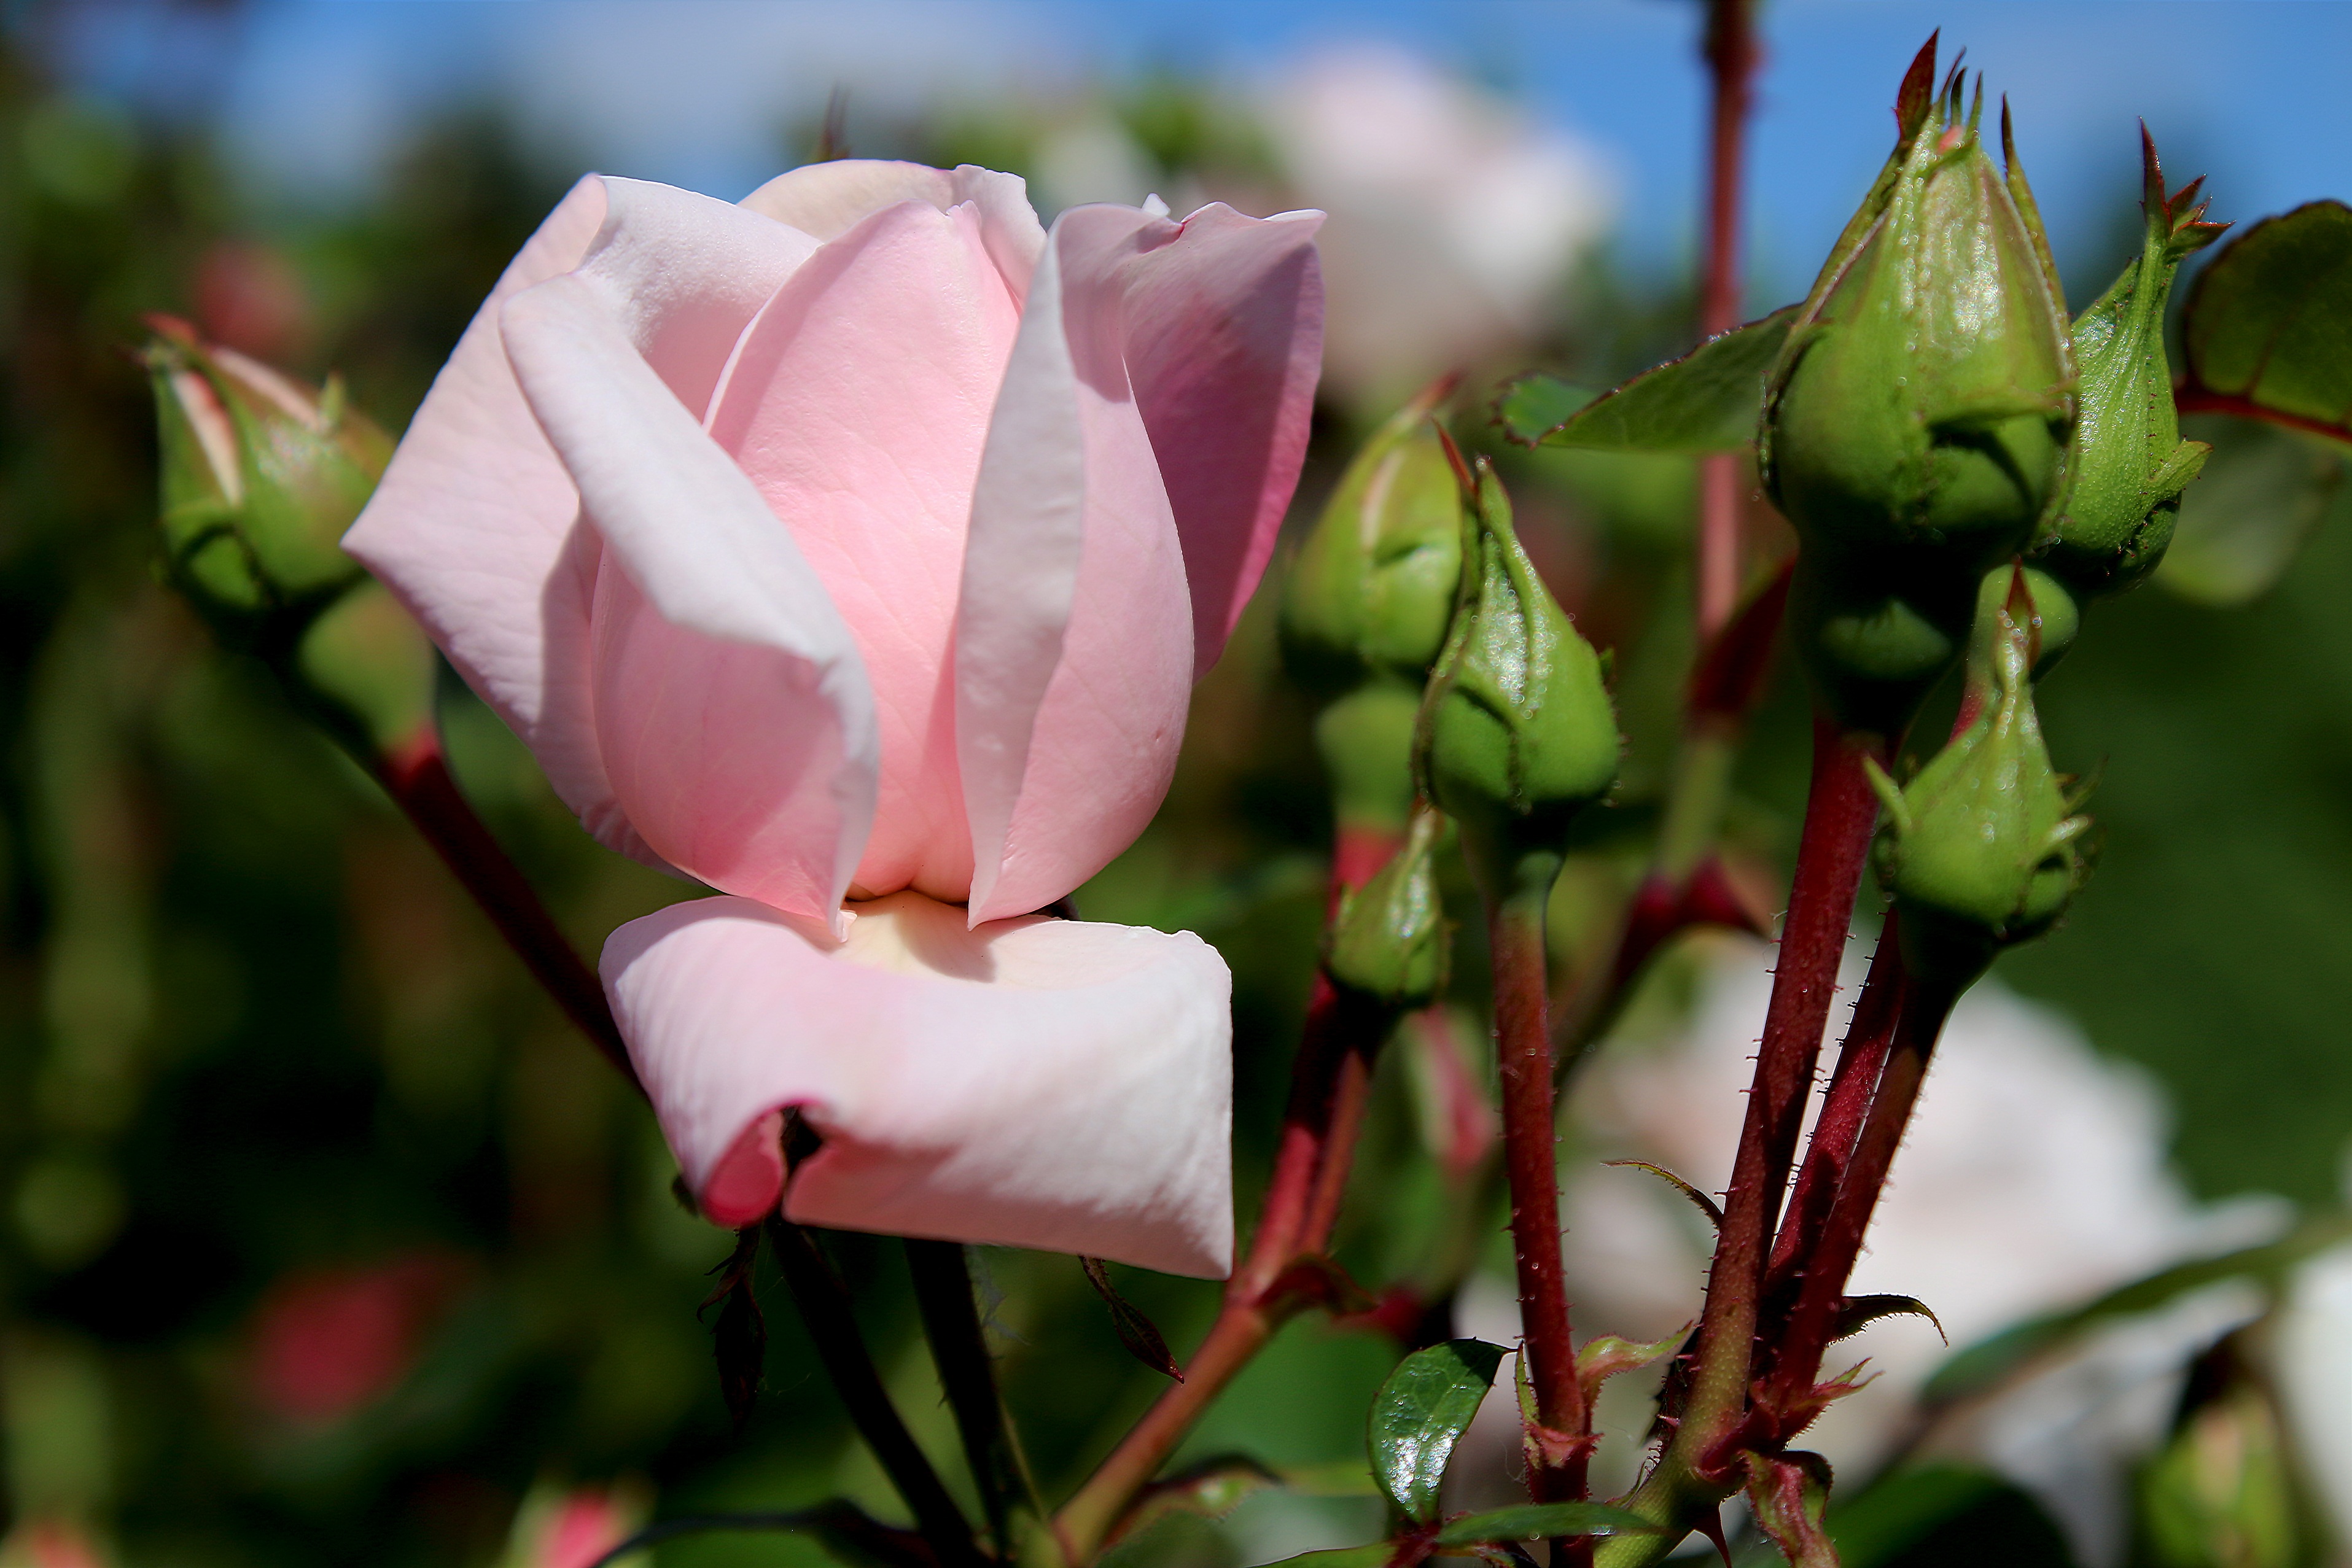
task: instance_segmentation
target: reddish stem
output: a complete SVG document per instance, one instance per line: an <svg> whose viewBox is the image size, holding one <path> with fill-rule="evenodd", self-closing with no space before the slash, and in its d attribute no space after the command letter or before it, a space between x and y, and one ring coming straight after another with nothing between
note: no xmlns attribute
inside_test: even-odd
<svg viewBox="0 0 2352 1568"><path fill-rule="evenodd" d="M1313 1302L1313 1296L1290 1287L1292 1265L1325 1250L1340 1206L1364 1110L1372 1061L1394 1019L1394 1012L1358 994L1339 989L1318 969L1292 1072L1291 1091L1260 1220L1244 1260L1229 1282L1218 1317L1179 1382L1170 1385L1053 1519L1053 1527L1066 1556L1074 1564L1091 1561L1112 1535L1128 1509L1207 1407L1284 1323ZM1343 824L1337 837L1328 904L1335 907L1342 887L1359 887L1392 855L1401 838L1380 829Z"/></svg>
<svg viewBox="0 0 2352 1568"><path fill-rule="evenodd" d="M1803 1265L1802 1282L1780 1343L1770 1398L1783 1407L1811 1386L1831 1338L1845 1287L1916 1103L1936 1041L1960 988L1902 975L1898 957L1901 997L1885 1066L1850 1164L1811 1254Z"/></svg>
<svg viewBox="0 0 2352 1568"><path fill-rule="evenodd" d="M1577 1500L1584 1497L1589 1419L1576 1370L1560 1248L1552 1052L1548 1015L1543 910L1548 880L1490 902L1489 917L1504 1148L1523 1329L1538 1422L1553 1443L1538 1442L1539 1458L1528 1476L1529 1492L1538 1501Z"/></svg>
<svg viewBox="0 0 2352 1568"><path fill-rule="evenodd" d="M1884 759L1885 742L1874 734L1843 734L1825 719L1816 719L1813 776L1758 1061L1707 1288L1690 1403L1675 1442L1706 1470L1710 1448L1736 1425L1746 1400L1767 1244L1772 1234L1801 1124L1876 810L1864 758Z"/></svg>
<svg viewBox="0 0 2352 1568"><path fill-rule="evenodd" d="M463 885L534 977L572 1022L639 1093L643 1092L598 978L578 955L530 884L467 802L449 773L436 736L428 728L395 750L378 757L373 768L379 782Z"/></svg>
<svg viewBox="0 0 2352 1568"><path fill-rule="evenodd" d="M1752 104L1752 78L1760 59L1752 27L1752 0L1713 0L1703 49L1712 81L1705 270L1700 298L1700 335L1708 338L1739 325L1741 311L1739 235L1745 130ZM1702 462L1696 591L1698 631L1703 641L1729 619L1738 596L1742 460L1737 454L1710 455Z"/></svg>
<svg viewBox="0 0 2352 1568"><path fill-rule="evenodd" d="M2298 414L2269 407L2240 394L2220 392L2185 379L2175 391L2176 410L2180 414L2216 413L2261 422L2317 435L2340 444L2346 439L2346 427L2341 422Z"/></svg>
<svg viewBox="0 0 2352 1568"><path fill-rule="evenodd" d="M1842 1047L1771 1255L1769 1276L1773 1291L1786 1281L1804 1243L1814 1239L1852 1160L1891 1044L1903 988L1896 913L1888 912L1865 982L1853 1011Z"/></svg>

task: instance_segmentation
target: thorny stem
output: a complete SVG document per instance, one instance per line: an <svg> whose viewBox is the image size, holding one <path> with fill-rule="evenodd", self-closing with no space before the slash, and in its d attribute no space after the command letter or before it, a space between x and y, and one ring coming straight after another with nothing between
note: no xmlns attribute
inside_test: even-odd
<svg viewBox="0 0 2352 1568"><path fill-rule="evenodd" d="M765 1222L767 1235L786 1282L828 1375L858 1431L914 1516L917 1527L944 1568L970 1568L984 1561L966 1519L895 1409L860 1333L848 1292L808 1231L777 1216Z"/></svg>
<svg viewBox="0 0 2352 1568"><path fill-rule="evenodd" d="M1293 1070L1290 1097L1260 1219L1247 1255L1229 1281L1220 1313L1178 1383L1169 1386L1055 1515L1052 1526L1067 1563L1083 1564L1097 1557L1136 1498L1204 1411L1283 1324L1315 1302L1314 1291L1297 1288L1292 1267L1324 1251L1337 1218L1365 1104L1371 1062L1395 1019L1392 1010L1334 987L1318 969ZM1394 852L1398 837L1359 824L1342 826L1336 841L1330 898L1335 904L1341 887L1360 886Z"/></svg>
<svg viewBox="0 0 2352 1568"><path fill-rule="evenodd" d="M437 737L428 727L394 752L357 756L444 862L545 991L633 1088L643 1092L598 979L561 931L530 885L467 802L447 769Z"/></svg>
<svg viewBox="0 0 2352 1568"><path fill-rule="evenodd" d="M1554 1089L1545 967L1544 906L1559 856L1526 856L1509 887L1487 889L1504 1153L1523 1331L1539 1434L1528 1485L1537 1501L1575 1501L1584 1496L1589 1419L1576 1370L1560 1246Z"/></svg>
<svg viewBox="0 0 2352 1568"><path fill-rule="evenodd" d="M1825 718L1816 721L1813 776L1758 1061L1701 1318L1690 1400L1672 1446L1702 1472L1711 1468L1711 1449L1735 1427L1745 1405L1766 1255L1801 1124L1876 810L1864 760L1885 761L1885 743L1875 735L1842 733Z"/></svg>
<svg viewBox="0 0 2352 1568"><path fill-rule="evenodd" d="M1850 1166L1892 1041L1903 983L1897 914L1890 911L1883 926L1865 981L1856 1002L1809 1145L1807 1155L1790 1194L1769 1265L1768 1293L1777 1293L1791 1283L1801 1248L1816 1237Z"/></svg>
<svg viewBox="0 0 2352 1568"><path fill-rule="evenodd" d="M903 1242L924 1332L973 1478L986 1510L992 1536L1001 1554L1009 1552L1013 1542L1008 1529L1009 1511L1023 1489L990 1354L975 1302L966 1249L959 1243L909 1238Z"/></svg>
<svg viewBox="0 0 2352 1568"><path fill-rule="evenodd" d="M1917 1098L1934 1046L1961 988L1905 976L1899 979L1899 1002L1885 1062L1850 1164L1804 1269L1802 1283L1780 1344L1769 1397L1783 1405L1811 1385L1830 1339L1844 1289ZM1894 967L1902 970L1899 954Z"/></svg>
<svg viewBox="0 0 2352 1568"><path fill-rule="evenodd" d="M1703 49L1712 81L1705 269L1700 301L1701 337L1711 337L1739 325L1742 302L1739 246L1741 193L1746 126L1752 102L1752 78L1760 57L1753 32L1753 0L1713 0ZM1738 591L1740 497L1744 478L1740 455L1727 453L1704 458L1700 473L1700 520L1696 571L1699 632L1703 641L1730 619Z"/></svg>

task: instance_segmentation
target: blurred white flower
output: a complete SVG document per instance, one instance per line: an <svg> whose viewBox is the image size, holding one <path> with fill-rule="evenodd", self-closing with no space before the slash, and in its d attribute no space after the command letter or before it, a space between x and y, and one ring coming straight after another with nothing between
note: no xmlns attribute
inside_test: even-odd
<svg viewBox="0 0 2352 1568"><path fill-rule="evenodd" d="M1327 288L1326 378L1361 398L1394 397L1450 369L1506 349L1539 326L1570 262L1606 231L1615 214L1612 182L1597 152L1409 53L1374 45L1352 45L1309 57L1271 88L1265 110L1276 157L1303 201L1330 214L1319 238Z"/></svg>

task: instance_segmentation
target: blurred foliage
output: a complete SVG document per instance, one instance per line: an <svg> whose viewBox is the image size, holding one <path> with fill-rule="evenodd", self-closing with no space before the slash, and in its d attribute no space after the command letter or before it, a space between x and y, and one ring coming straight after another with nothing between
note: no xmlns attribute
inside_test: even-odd
<svg viewBox="0 0 2352 1568"><path fill-rule="evenodd" d="M258 667L218 652L154 575L152 410L129 347L156 308L308 377L340 369L357 404L397 430L495 276L565 185L485 110L429 127L362 206L322 214L255 212L202 133L62 94L0 33L0 1404L7 1527L67 1521L133 1564L489 1563L534 1488L634 1477L665 1511L801 1505L837 1492L899 1518L771 1279L766 1393L744 1433L731 1436L695 1309L729 1239L679 1212L653 1121L575 1037L383 800L288 711ZM2201 605L2151 591L2105 607L2042 699L2061 765L2111 762L2099 800L2105 860L2066 930L2002 962L2011 981L2074 1012L2103 1048L2148 1064L2184 1105L2179 1157L2200 1189L2329 1197L2352 1108L2352 968L2340 961L2352 916L2352 529L2305 520L2313 543L2276 588ZM1234 968L1242 1212L1263 1177L1318 937L1329 816L1305 698L1278 677L1270 592L1261 594L1200 695L1174 790L1150 831L1078 896L1087 916L1200 930ZM1615 648L1627 781L1554 901L1563 957L1624 891L1628 843L1655 801L1687 664L1689 463L1610 453L1499 452L1535 563L1593 642ZM1170 197L1271 189L1271 157L1246 114L1181 80L1148 78L1076 107L953 110L929 123L849 124L853 151L1050 172L1091 134ZM982 1250L988 1323L1041 1487L1066 1490L1156 1392L1071 1258ZM590 844L513 738L445 671L441 715L457 776L584 951L677 887ZM1381 1334L1298 1322L1235 1383L1179 1458L1243 1448L1272 1465L1362 1465L1364 1415L1398 1354ZM1352 1212L1338 1252L1360 1279L1381 1281L1437 1250L1502 1246L1498 1226L1462 1237L1412 1097L1404 1051L1382 1066ZM1604 259L1584 271L1521 359L1597 386L1689 347L1687 286L1622 277ZM1235 1563L1372 1533L1375 1500L1265 1490L1218 1527L1181 1514L1121 1551L1126 1563ZM833 1237L886 1377L934 1455L956 1451L893 1243ZM1752 862L1786 861L1802 788L1804 699L1784 669L1743 766L1732 831ZM1118 1270L1118 1288L1183 1349L1213 1314L1216 1287ZM705 1536L662 1548L666 1566L817 1561L797 1538ZM1328 409L1297 512L1316 510L1368 411ZM1454 973L1482 972L1475 921L1465 926ZM1473 446L1498 447L1473 403L1458 422ZM1761 510L1750 519L1761 557L1786 545ZM1677 1006L1686 976L1667 966L1653 993Z"/></svg>

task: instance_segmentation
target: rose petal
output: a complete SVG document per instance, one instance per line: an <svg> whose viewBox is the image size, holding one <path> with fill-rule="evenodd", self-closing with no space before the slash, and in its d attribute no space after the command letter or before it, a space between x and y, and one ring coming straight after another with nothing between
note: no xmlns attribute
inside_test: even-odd
<svg viewBox="0 0 2352 1568"><path fill-rule="evenodd" d="M497 323L504 302L526 288L589 262L607 294L638 285L626 325L697 416L740 329L814 243L727 204L667 187L591 176L576 185L506 270L427 394L367 508L346 536L345 548L387 582L425 626L469 683L531 748L559 795L606 845L659 863L618 810L596 744L589 688L588 611L596 574L596 539L576 527L578 494L518 388Z"/></svg>
<svg viewBox="0 0 2352 1568"><path fill-rule="evenodd" d="M864 907L838 948L815 929L740 899L690 900L625 925L607 943L601 966L606 990L671 1146L698 1193L730 1186L739 1207L758 1185L760 1119L782 1106L802 1106L824 1145L795 1172L787 1207L793 1219L827 1226L1087 1253L1183 1274L1221 1277L1231 1266L1229 975L1214 952L1192 936L1032 917L967 928L962 911L906 893Z"/></svg>
<svg viewBox="0 0 2352 1568"><path fill-rule="evenodd" d="M1195 679L1213 664L1264 572L1304 460L1321 358L1323 292L1313 239L1323 214L1306 212L1255 220L1217 203L1192 214L1178 235L1125 264L1125 350L1128 371L1155 451L1181 538L1192 599Z"/></svg>
<svg viewBox="0 0 2352 1568"><path fill-rule="evenodd" d="M971 847L957 772L952 685L948 678L971 498L991 408L1018 324L1018 308L982 247L980 215L968 204L947 214L922 202L902 202L878 212L825 246L786 284L746 333L711 414L710 430L790 529L856 639L874 693L882 745L877 814L855 884L873 894L911 887L947 900L962 900L971 885Z"/></svg>
<svg viewBox="0 0 2352 1568"><path fill-rule="evenodd" d="M504 340L520 387L580 493L583 516L604 541L592 612L593 685L597 740L615 800L656 854L711 884L820 919L832 915L859 857L871 820L877 753L871 698L855 645L817 578L748 479L705 433L626 338L592 278L570 275L515 296L502 310Z"/></svg>
<svg viewBox="0 0 2352 1568"><path fill-rule="evenodd" d="M1055 222L993 414L973 502L956 644L958 751L975 856L970 918L976 923L1035 910L1067 894L1134 841L1164 797L1181 742L1193 666L1191 602L1174 518L1127 377L1121 342L1123 264L1177 227L1135 208L1076 207Z"/></svg>
<svg viewBox="0 0 2352 1568"><path fill-rule="evenodd" d="M1019 177L967 164L946 172L910 162L844 159L807 164L773 178L745 198L742 205L825 241L836 238L881 209L904 201L921 201L943 212L964 203L973 204L982 217L982 240L1016 302L1025 298L1045 235L1025 195L1025 182Z"/></svg>

